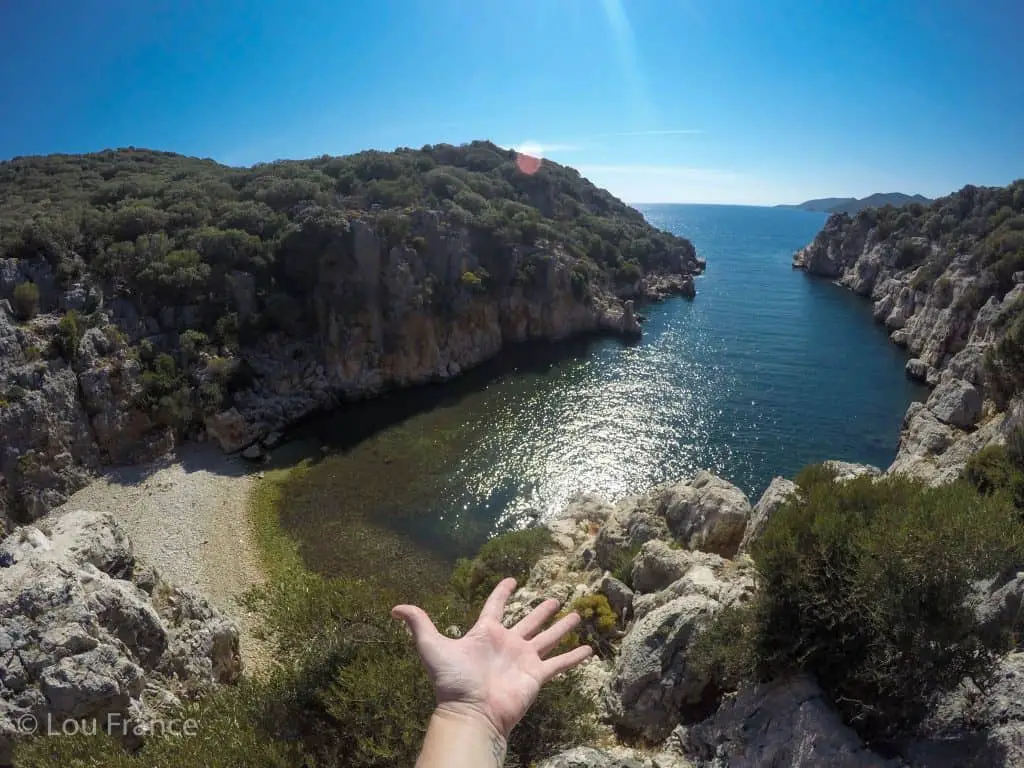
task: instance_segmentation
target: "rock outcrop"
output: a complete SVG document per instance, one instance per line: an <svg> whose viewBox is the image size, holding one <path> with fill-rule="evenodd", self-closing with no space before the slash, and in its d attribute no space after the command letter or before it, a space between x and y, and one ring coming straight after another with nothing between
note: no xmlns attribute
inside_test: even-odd
<svg viewBox="0 0 1024 768"><path fill-rule="evenodd" d="M994 683L983 691L968 680L944 702L936 716L919 732L887 746L885 754L871 750L842 719L814 679L803 674L747 687L723 696L722 681L692 659L694 644L722 609L747 604L756 596L756 568L747 551L763 532L768 520L798 489L793 482L777 477L752 508L738 488L709 473L701 472L689 481L665 484L612 505L594 496L580 496L548 522L557 550L541 558L509 603L505 622L515 622L548 596L568 605L589 594L604 594L619 618L616 651L608 658L593 658L581 667L579 693L595 700L601 722L609 729L597 747L577 747L540 763L545 768L603 767L610 768L752 768L769 765L791 768L939 768L1024 765L1024 653L1004 657ZM1015 624L1024 601L1023 572L976 585L971 605L983 623L998 633ZM883 474L879 468L844 462L829 462L838 482ZM696 531L724 531L729 535L694 535ZM613 566L628 584L607 572Z"/></svg>
<svg viewBox="0 0 1024 768"><path fill-rule="evenodd" d="M133 733L144 733L157 711L176 701L179 694L215 684L236 682L242 672L237 629L199 596L163 583L152 569L139 566L128 539L109 512L74 511L56 519L17 529L0 543L0 759L25 723L94 718L102 725L111 714L130 724Z"/></svg>
<svg viewBox="0 0 1024 768"><path fill-rule="evenodd" d="M971 453L989 443L1001 441L1019 421L1004 423L986 381L984 362L986 350L1002 337L1024 298L1024 286L1015 279L1009 284L993 268L985 267L987 245L979 235L979 226L965 227L960 238L950 236L947 229L966 216L988 209L975 188L968 187L958 194L936 202L931 209L912 208L894 219L891 213L864 211L853 218L843 213L831 216L812 243L794 254L793 265L812 275L829 278L872 301L874 318L888 329L893 342L906 348L911 357L906 366L907 375L934 388L924 404L912 403L905 417L897 455L889 470L919 477L932 485L947 482L960 472ZM1007 192L1013 201L1012 189L993 191L997 194Z"/></svg>
<svg viewBox="0 0 1024 768"><path fill-rule="evenodd" d="M856 734L842 722L813 678L801 676L748 688L726 703L710 718L679 733L688 755L704 768L759 768L763 766L785 766L789 768L872 768L897 767L899 762L883 759L866 748Z"/></svg>

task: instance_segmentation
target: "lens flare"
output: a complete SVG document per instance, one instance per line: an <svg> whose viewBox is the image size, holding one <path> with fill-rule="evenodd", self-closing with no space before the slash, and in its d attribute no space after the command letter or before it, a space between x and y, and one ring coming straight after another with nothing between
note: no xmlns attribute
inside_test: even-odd
<svg viewBox="0 0 1024 768"><path fill-rule="evenodd" d="M514 148L516 155L516 164L520 172L527 175L531 175L537 172L541 166L542 162L542 154L543 148L538 144L530 142L526 142Z"/></svg>

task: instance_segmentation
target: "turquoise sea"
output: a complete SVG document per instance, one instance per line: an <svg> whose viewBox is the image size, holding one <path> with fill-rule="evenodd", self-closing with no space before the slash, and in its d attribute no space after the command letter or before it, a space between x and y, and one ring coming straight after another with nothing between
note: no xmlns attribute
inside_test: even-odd
<svg viewBox="0 0 1024 768"><path fill-rule="evenodd" d="M578 491L596 491L612 499L707 468L738 484L754 501L774 475L791 476L808 463L834 458L885 466L894 458L901 418L909 402L926 394L903 376L904 355L872 320L869 302L823 280L811 279L790 267L793 252L810 241L826 219L823 214L745 206L638 205L651 223L691 239L708 264L694 300L675 299L641 308L647 319L643 340L633 344L605 338L567 344L523 348L448 385L409 392L345 409L317 426L318 438L334 449L320 471L331 473L335 504L325 504L317 519L294 520L291 526L312 566L332 572L331 511L340 505L395 528L450 555L474 549L489 533L557 510Z"/></svg>

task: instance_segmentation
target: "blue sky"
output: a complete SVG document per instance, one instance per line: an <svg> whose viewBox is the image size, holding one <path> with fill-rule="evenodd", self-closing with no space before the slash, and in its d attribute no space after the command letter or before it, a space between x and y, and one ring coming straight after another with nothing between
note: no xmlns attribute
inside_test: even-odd
<svg viewBox="0 0 1024 768"><path fill-rule="evenodd" d="M1024 175L1024 5L1017 0L417 0L264 0L99 0L91 1L0 2L0 74L0 159L23 154L88 151L131 144L209 157L232 164L487 138L506 146L528 145L570 165L628 201L772 203L896 190L938 196L970 183L996 186Z"/></svg>

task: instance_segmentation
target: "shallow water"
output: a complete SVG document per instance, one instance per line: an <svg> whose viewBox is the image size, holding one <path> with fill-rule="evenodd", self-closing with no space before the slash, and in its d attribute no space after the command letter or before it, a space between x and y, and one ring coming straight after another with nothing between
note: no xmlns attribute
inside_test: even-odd
<svg viewBox="0 0 1024 768"><path fill-rule="evenodd" d="M609 338L522 348L445 386L430 387L347 408L311 428L333 450L314 467L322 502L284 518L312 567L332 574L346 569L335 542L351 515L444 558L471 551L496 530L557 511L575 493L594 490L612 499L708 468L737 484L755 500L774 475L790 476L808 463L834 458L886 466L895 454L900 421L909 401L926 393L903 376L904 355L872 320L869 302L825 281L811 279L789 267L793 251L810 241L825 219L821 214L753 207L662 205L640 207L653 224L690 238L709 265L694 301L677 299L646 307L645 338L631 345Z"/></svg>

